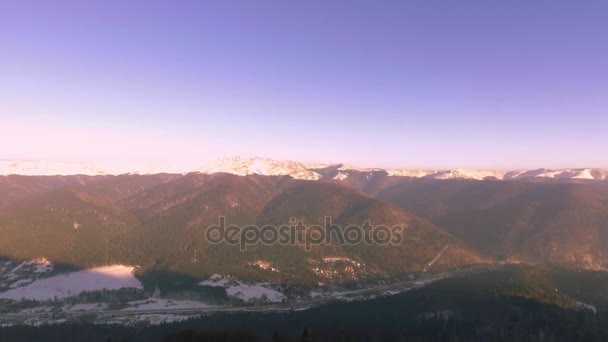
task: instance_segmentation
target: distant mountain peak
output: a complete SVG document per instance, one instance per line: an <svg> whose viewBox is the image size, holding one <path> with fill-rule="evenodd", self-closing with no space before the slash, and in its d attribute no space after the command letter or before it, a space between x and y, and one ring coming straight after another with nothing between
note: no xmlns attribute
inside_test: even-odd
<svg viewBox="0 0 608 342"><path fill-rule="evenodd" d="M85 161L59 161L37 160L0 160L0 175L48 176L80 175L97 176L103 175L136 174L180 173L183 173L180 169L168 164L158 163L147 163L143 164L131 163L114 163L111 165L104 163L97 163Z"/></svg>
<svg viewBox="0 0 608 342"><path fill-rule="evenodd" d="M204 173L214 173L223 172L243 176L256 174L270 176L289 175L296 179L315 180L319 180L323 178L320 174L314 171L316 169L322 169L330 166L326 164L310 163L304 163L295 161L283 160L275 160L266 158L254 157L250 158L233 157L216 160L193 171Z"/></svg>
<svg viewBox="0 0 608 342"><path fill-rule="evenodd" d="M445 170L426 175L425 178L442 179L468 179L481 180L485 179L490 178L502 179L505 173L500 171L484 170L472 170L456 168L456 169Z"/></svg>

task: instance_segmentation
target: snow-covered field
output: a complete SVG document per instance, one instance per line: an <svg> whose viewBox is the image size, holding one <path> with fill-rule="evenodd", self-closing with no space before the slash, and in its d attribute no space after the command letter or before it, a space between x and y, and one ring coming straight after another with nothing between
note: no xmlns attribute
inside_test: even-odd
<svg viewBox="0 0 608 342"><path fill-rule="evenodd" d="M236 279L225 276L215 274L208 279L199 284L204 286L223 287L226 289L226 293L231 297L237 298L245 302L263 301L266 302L281 302L286 299L284 294L271 288L268 283L260 283L246 284Z"/></svg>
<svg viewBox="0 0 608 342"><path fill-rule="evenodd" d="M112 265L59 275L38 280L26 285L9 290L0 294L0 299L4 299L19 300L23 299L40 300L50 300L56 298L65 298L77 295L85 291L92 291L105 289L110 290L116 290L122 288L134 288L141 289L142 285L133 275L134 267L122 265Z"/></svg>

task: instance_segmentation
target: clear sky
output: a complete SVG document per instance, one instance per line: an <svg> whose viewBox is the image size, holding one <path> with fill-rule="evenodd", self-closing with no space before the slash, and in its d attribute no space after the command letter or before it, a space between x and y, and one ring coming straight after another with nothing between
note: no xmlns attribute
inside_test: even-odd
<svg viewBox="0 0 608 342"><path fill-rule="evenodd" d="M342 162L363 166L418 168L469 168L608 167L608 1L509 0L407 1L263 1L40 1L4 0L0 4L0 158L83 160L138 160L188 162L235 155L326 162Z"/></svg>

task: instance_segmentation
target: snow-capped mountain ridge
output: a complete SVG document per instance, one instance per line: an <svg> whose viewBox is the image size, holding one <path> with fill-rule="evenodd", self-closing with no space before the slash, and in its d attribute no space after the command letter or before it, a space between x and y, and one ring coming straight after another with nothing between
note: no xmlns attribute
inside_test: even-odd
<svg viewBox="0 0 608 342"><path fill-rule="evenodd" d="M65 162L43 161L0 161L0 175L8 175L13 174L33 176L67 175L74 175L78 174L89 175L103 175L107 174L104 170L93 164L88 162Z"/></svg>
<svg viewBox="0 0 608 342"><path fill-rule="evenodd" d="M560 169L554 170L546 169L526 170L512 171L505 173L503 179L540 178L567 179L587 179L604 180L608 179L608 170L593 168L581 168L573 169L567 168L569 169Z"/></svg>
<svg viewBox="0 0 608 342"><path fill-rule="evenodd" d="M500 171L484 170L470 170L462 169L456 168L458 169L454 169L438 171L425 175L424 178L443 179L470 179L481 180L490 178L493 179L502 179L505 173Z"/></svg>
<svg viewBox="0 0 608 342"><path fill-rule="evenodd" d="M171 173L183 173L196 172L209 174L216 173L228 173L242 176L255 174L270 176L290 176L296 179L313 180L330 179L345 180L353 174L366 174L383 173L389 176L435 179L441 180L454 179L461 179L482 180L486 179L515 180L538 178L562 180L608 180L608 170L595 168L538 169L534 170L499 171L491 170L472 170L459 168L443 170L393 169L369 168L359 168L342 164L307 163L287 160L276 160L256 157L250 158L233 157L220 159L193 168L185 167L177 167L169 164L121 165L108 166L89 162L16 161L12 160L0 160L0 175L37 175L41 176L60 175L113 175L129 173L142 174Z"/></svg>
<svg viewBox="0 0 608 342"><path fill-rule="evenodd" d="M169 173L183 173L182 168L167 164L151 163L142 164L132 163L117 163L113 164L88 162L84 161L47 161L25 160L0 160L0 175L48 176L67 175L87 175L92 176L128 174L146 174Z"/></svg>
<svg viewBox="0 0 608 342"><path fill-rule="evenodd" d="M243 176L256 174L270 176L288 175L297 179L318 180L323 178L319 173L313 170L328 168L331 165L316 163L305 163L293 161L276 160L256 157L252 158L247 158L233 157L220 159L191 171L205 173L214 173L223 172Z"/></svg>

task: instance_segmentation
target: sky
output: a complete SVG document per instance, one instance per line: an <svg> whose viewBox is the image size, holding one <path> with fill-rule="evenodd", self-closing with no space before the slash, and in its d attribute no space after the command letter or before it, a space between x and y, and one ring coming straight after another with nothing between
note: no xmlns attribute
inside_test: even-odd
<svg viewBox="0 0 608 342"><path fill-rule="evenodd" d="M219 157L237 156L323 162L339 162L369 167L513 169L523 168L608 167L608 1L500 1L496 0L422 1L315 1L58 1L2 0L0 6L0 159L142 161L194 164Z"/></svg>

